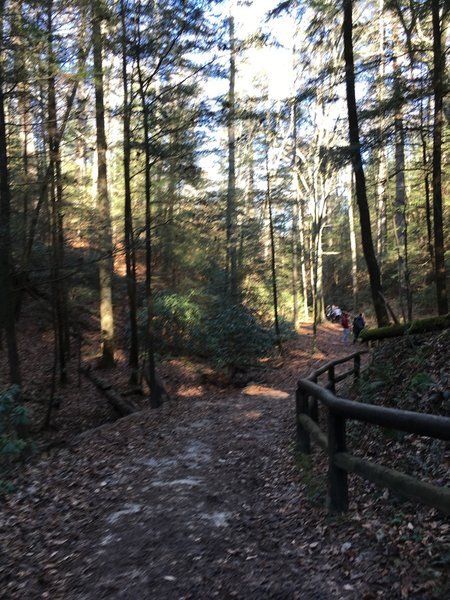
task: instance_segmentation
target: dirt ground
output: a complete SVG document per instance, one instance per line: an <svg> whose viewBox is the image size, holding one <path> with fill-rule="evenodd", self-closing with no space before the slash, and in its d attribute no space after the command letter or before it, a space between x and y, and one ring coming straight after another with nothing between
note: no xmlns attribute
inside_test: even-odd
<svg viewBox="0 0 450 600"><path fill-rule="evenodd" d="M296 461L294 450L295 425L293 395L297 379L320 363L350 353L354 347L342 347L338 326L327 324L320 329L316 352L312 352L312 334L306 327L300 341L290 346L286 355L261 368L245 388L214 388L177 362L166 368L172 399L157 410L145 410L74 437L60 424L65 444L25 464L15 481L16 491L0 504L0 597L10 600L102 600L188 600L225 599L258 600L397 599L434 600L447 598L447 565L439 562L448 541L449 523L434 510L411 508L359 481L351 481L351 511L346 515L330 517L324 509L325 459L314 452L312 460L319 466L312 472L307 462ZM83 400L78 399L79 411L83 412Z"/></svg>

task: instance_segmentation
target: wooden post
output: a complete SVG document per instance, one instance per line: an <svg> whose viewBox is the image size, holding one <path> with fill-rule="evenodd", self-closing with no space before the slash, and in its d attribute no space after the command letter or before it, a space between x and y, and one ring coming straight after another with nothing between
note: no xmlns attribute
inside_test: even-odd
<svg viewBox="0 0 450 600"><path fill-rule="evenodd" d="M359 353L355 355L354 360L354 379L355 383L358 379L359 381L361 366L361 357Z"/></svg>
<svg viewBox="0 0 450 600"><path fill-rule="evenodd" d="M334 394L336 390L335 381L335 369L334 365L330 365L328 369L328 373L329 387L330 391Z"/></svg>
<svg viewBox="0 0 450 600"><path fill-rule="evenodd" d="M334 461L335 454L346 451L345 426L345 418L340 415L335 414L329 409L328 418L328 447L329 461L328 474L327 507L330 513L340 513L348 511L348 491L347 472L337 467Z"/></svg>
<svg viewBox="0 0 450 600"><path fill-rule="evenodd" d="M309 414L308 398L307 394L299 388L297 388L296 395L296 418L297 434L296 447L297 451L307 455L311 453L310 433L304 428L299 419L300 414Z"/></svg>

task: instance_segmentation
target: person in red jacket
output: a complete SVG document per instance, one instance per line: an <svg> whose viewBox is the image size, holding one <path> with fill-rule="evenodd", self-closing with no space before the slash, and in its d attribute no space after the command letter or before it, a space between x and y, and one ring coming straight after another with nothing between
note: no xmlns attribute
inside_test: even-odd
<svg viewBox="0 0 450 600"><path fill-rule="evenodd" d="M348 313L344 312L343 312L342 316L341 323L343 329L342 342L344 343L348 343L349 341L350 326L349 321Z"/></svg>

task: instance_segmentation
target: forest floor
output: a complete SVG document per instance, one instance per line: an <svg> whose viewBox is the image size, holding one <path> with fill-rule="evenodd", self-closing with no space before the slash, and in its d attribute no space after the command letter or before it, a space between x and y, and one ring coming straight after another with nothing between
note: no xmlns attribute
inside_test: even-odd
<svg viewBox="0 0 450 600"><path fill-rule="evenodd" d="M102 600L173 600L240 599L244 600L383 599L439 600L449 597L450 521L437 511L406 502L351 476L349 513L330 517L324 508L326 460L319 450L313 452L311 461L294 457L295 422L293 397L297 379L324 362L352 353L355 347L341 345L339 326L327 323L320 327L315 351L310 327L306 325L297 339L287 343L284 358L275 357L260 364L245 387L217 387L206 381L200 366L181 359L167 361L160 369L172 399L156 410L146 408L118 421L102 396L88 380L72 374L71 384L58 392L60 406L53 418L51 431L35 436L40 451L14 473L15 492L3 498L0 505L0 597L10 600ZM52 369L52 356L44 352L53 342L39 331L40 324L32 319L20 340L24 350L25 396L35 421L44 411ZM404 465L408 472L424 471L424 476L448 486L449 446L421 446L413 439L413 465ZM381 451L388 466L399 461L399 450L406 441L392 436L379 437L352 431L349 440L371 457ZM441 336L432 345L441 349L438 358L426 355L436 374L448 368L448 339ZM125 391L125 366L101 373L120 391ZM392 378L400 372L398 350L384 345L384 361L393 366Z"/></svg>

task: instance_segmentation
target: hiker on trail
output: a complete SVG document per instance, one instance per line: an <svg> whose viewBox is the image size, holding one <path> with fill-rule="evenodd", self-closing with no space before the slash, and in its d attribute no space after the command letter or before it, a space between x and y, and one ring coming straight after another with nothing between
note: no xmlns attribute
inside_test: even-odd
<svg viewBox="0 0 450 600"><path fill-rule="evenodd" d="M341 320L341 324L343 329L342 342L346 344L349 340L349 334L350 330L348 314L345 312L343 312Z"/></svg>
<svg viewBox="0 0 450 600"><path fill-rule="evenodd" d="M339 322L341 319L342 315L342 311L340 307L338 306L336 306L332 305L334 306L333 313L333 321L335 322Z"/></svg>
<svg viewBox="0 0 450 600"><path fill-rule="evenodd" d="M326 318L332 322L334 323L339 322L340 322L342 313L341 309L337 306L333 304L327 306L325 310Z"/></svg>
<svg viewBox="0 0 450 600"><path fill-rule="evenodd" d="M365 322L364 318L363 313L359 313L359 315L354 319L353 324L353 343L355 343L359 336L359 335L364 328L365 326Z"/></svg>

